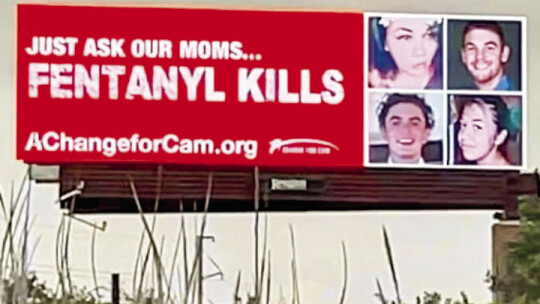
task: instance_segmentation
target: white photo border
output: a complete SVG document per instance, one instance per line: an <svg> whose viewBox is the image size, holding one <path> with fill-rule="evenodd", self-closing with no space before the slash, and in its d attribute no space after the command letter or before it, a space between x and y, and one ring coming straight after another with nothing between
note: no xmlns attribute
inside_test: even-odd
<svg viewBox="0 0 540 304"><path fill-rule="evenodd" d="M528 98L527 47L527 18L522 16L476 15L441 14L399 13L376 12L364 12L364 81L363 85L364 91L364 135L364 168L392 168L439 169L461 169L484 170L522 171L527 169L528 159ZM437 93L443 94L446 103L443 107L446 112L444 116L446 132L443 141L443 164L400 164L370 163L369 134L369 95L375 92L414 94ZM369 63L370 19L376 17L430 18L442 19L443 38L442 49L442 89L425 89L421 90L403 89L392 89L370 88L368 83ZM521 56L521 90L509 91L448 90L448 20L471 20L508 21L520 23L521 44L520 48ZM521 126L522 139L521 146L521 165L497 166L459 165L449 163L453 157L450 148L450 130L448 112L450 95L483 95L516 96L521 97L521 105L522 109Z"/></svg>

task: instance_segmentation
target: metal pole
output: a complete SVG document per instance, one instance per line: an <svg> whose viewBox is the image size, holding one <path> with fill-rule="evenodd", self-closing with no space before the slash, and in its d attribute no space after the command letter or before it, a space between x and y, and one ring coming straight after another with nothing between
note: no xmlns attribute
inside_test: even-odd
<svg viewBox="0 0 540 304"><path fill-rule="evenodd" d="M113 273L112 276L112 289L111 287L112 293L112 304L118 304L120 303L119 298L119 274L117 273Z"/></svg>

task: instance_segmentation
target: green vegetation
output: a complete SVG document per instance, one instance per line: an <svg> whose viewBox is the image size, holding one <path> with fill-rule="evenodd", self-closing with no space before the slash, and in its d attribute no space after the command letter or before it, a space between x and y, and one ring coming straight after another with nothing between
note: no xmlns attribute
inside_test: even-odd
<svg viewBox="0 0 540 304"><path fill-rule="evenodd" d="M511 243L508 261L507 274L503 276L495 276L490 278L490 282L492 286L492 290L503 294L503 301L507 303L540 303L540 199L537 197L525 197L520 201L519 208L521 220L520 231L521 229L521 239Z"/></svg>

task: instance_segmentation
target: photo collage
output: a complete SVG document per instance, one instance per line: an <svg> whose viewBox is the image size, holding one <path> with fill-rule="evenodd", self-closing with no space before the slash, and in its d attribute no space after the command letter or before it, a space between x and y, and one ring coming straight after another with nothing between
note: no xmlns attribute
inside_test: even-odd
<svg viewBox="0 0 540 304"><path fill-rule="evenodd" d="M367 167L408 167L521 169L525 166L526 158L525 136L526 92L525 19L520 17L471 16L366 13L365 18L365 111L364 124L367 156L365 162Z"/></svg>

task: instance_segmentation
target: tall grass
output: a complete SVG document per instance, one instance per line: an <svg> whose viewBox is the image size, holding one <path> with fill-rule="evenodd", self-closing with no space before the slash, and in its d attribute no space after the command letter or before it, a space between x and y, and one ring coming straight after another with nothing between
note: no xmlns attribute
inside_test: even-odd
<svg viewBox="0 0 540 304"><path fill-rule="evenodd" d="M28 172L27 172L17 189L14 183L11 184L10 195L7 202L0 191L0 207L2 215L1 226L0 231L2 235L2 242L0 250L0 299L1 303L26 303L27 293L27 276L29 256L33 256L33 252L28 252L28 237L30 227L29 214L29 203L31 187Z"/></svg>
<svg viewBox="0 0 540 304"><path fill-rule="evenodd" d="M17 188L13 182L7 200L0 191L0 231L2 238L0 249L0 303L12 304L33 303L102 303L102 296L97 278L95 250L98 226L93 225L91 244L91 258L93 289L89 291L75 287L70 270L70 240L72 236L72 223L76 197L71 198L68 212L61 219L57 230L56 247L56 259L58 282L55 292L50 291L43 285L37 284L37 279L28 272L28 267L39 242L39 238L30 247L28 243L34 220L30 220L30 211L31 182L27 173ZM179 223L172 258L167 266L164 262L164 237L158 243L155 233L162 185L160 168L153 213L149 215L144 213L138 196L136 184L132 177L127 177L133 198L143 226L134 267L131 294L124 294L124 298L129 302L135 304L149 303L164 304L201 304L212 303L204 300L204 283L206 279L225 276L220 266L212 257L206 257L218 271L210 274L203 273L204 247L205 240L214 239L206 233L213 186L213 172L208 175L206 193L200 223L195 222L193 242L188 237L186 220L184 214L184 201L179 201ZM244 297L240 296L243 292L240 288L243 275L239 271L236 277L236 286L231 293L230 304L272 304L272 274L271 251L268 245L268 218L260 214L259 197L260 189L258 168L254 169L254 205L255 211L253 219L253 289ZM389 235L384 225L382 229L385 250L395 293L395 299L388 299L384 294L380 282L376 280L377 291L376 296L382 304L402 303L399 286L398 277ZM297 252L296 238L293 226L289 225L291 253L290 270L292 290L290 304L301 304L301 289L298 257L303 254ZM346 245L343 241L341 245L343 260L343 282L341 292L336 298L336 303L342 304L346 302L348 282L348 262ZM442 298L436 293L426 293L422 299L417 298L417 303L431 304L440 303ZM466 295L462 293L462 303L469 303ZM283 303L281 298L273 303Z"/></svg>
<svg viewBox="0 0 540 304"><path fill-rule="evenodd" d="M213 173L208 173L207 188L199 225L195 219L195 234L193 238L194 242L188 241L186 225L186 220L183 213L184 201L179 200L179 226L174 245L172 258L169 262L168 271L163 263L163 251L159 250L155 238L155 213L151 225L142 209L137 190L136 183L129 175L128 178L133 198L138 210L143 227L143 231L140 238L135 261L131 295L126 294L126 298L133 303L160 303L203 304L204 288L204 281L217 276L223 278L223 272L217 262L210 257L206 257L203 245L206 239L214 239L206 234L206 230L208 219L208 212L211 201L213 182ZM268 247L268 217L261 217L260 208L260 197L259 171L256 167L253 174L254 180L254 189L253 200L254 204L253 237L253 289L245 298L241 296L241 281L244 276L239 271L236 277L236 285L231 295L231 304L270 304L272 283L271 251ZM293 290L293 304L300 304L300 290L297 258L293 227L290 225L291 245L292 249L291 270ZM345 244L343 242L344 275L342 292L337 303L344 304L347 287L347 256ZM203 262L207 258L218 271L209 275L203 273ZM160 190L158 188L153 212L158 212ZM156 273L153 280L149 280L150 273ZM194 255L187 254L191 251L195 251Z"/></svg>
<svg viewBox="0 0 540 304"><path fill-rule="evenodd" d="M158 178L153 213L149 214L144 212L140 201L135 180L131 177L127 176L134 204L136 205L143 228L140 238L134 265L133 278L130 294L124 291L124 300L134 304L150 303L163 304L203 304L205 291L204 286L205 280L224 275L218 262L204 254L204 241L212 238L206 233L213 186L213 173L209 173L207 181L207 186L203 209L199 217L199 224L195 221L194 234L189 238L184 212L184 200L179 200L179 216L178 228L172 252L172 257L167 266L164 262L164 238L158 241L156 234L157 216L161 196L162 178ZM87 224L92 224L73 216L77 196L72 197L68 205L68 211L61 217L56 234L56 265L58 284L53 291L42 285L35 289L37 280L28 273L28 266L39 243L39 239L31 246L27 246L33 222L29 218L31 183L28 173L17 188L13 183L8 200L0 192L0 203L2 243L0 250L0 303L73 303L109 303L103 298L97 277L95 250L98 226L93 225L90 247L93 289L88 290L77 288L70 270L70 249L74 219ZM239 272L236 277L236 287L231 292L230 304L267 304L281 302L281 298L272 300L272 256L268 243L268 218L261 213L259 193L261 193L258 167L253 172L254 181L253 249L253 290L249 291L246 297L240 295L246 293L240 289L242 278L249 277ZM289 228L292 253L289 261L292 287L291 304L301 304L301 292L299 266L299 257L303 255L297 251L295 233L292 224ZM340 294L336 295L336 303L345 304L348 282L348 263L346 246L343 241L341 247L343 258L343 285ZM211 263L218 272L207 274L203 273L203 260ZM162 168L157 173L162 175Z"/></svg>
<svg viewBox="0 0 540 304"><path fill-rule="evenodd" d="M170 270L166 271L163 262L163 250L159 250L154 235L155 223L155 214L159 208L160 184L159 182L154 208L154 216L151 224L149 224L138 197L135 181L130 176L128 178L133 198L137 207L144 229L140 238L134 271L132 286L132 295L127 297L134 303L145 303L149 301L153 303L171 303L194 304L203 302L204 286L203 281L216 275L220 275L220 272L209 277L203 274L203 244L205 240L210 238L206 234L207 219L213 183L213 172L208 175L207 189L201 224L195 230L195 255L191 258L188 253L190 245L187 237L185 219L181 211L179 230L177 235ZM144 286L147 276L148 267L156 274L150 288ZM173 281L175 272L177 280L178 288L173 288ZM183 201L179 201L179 210L183 211Z"/></svg>

